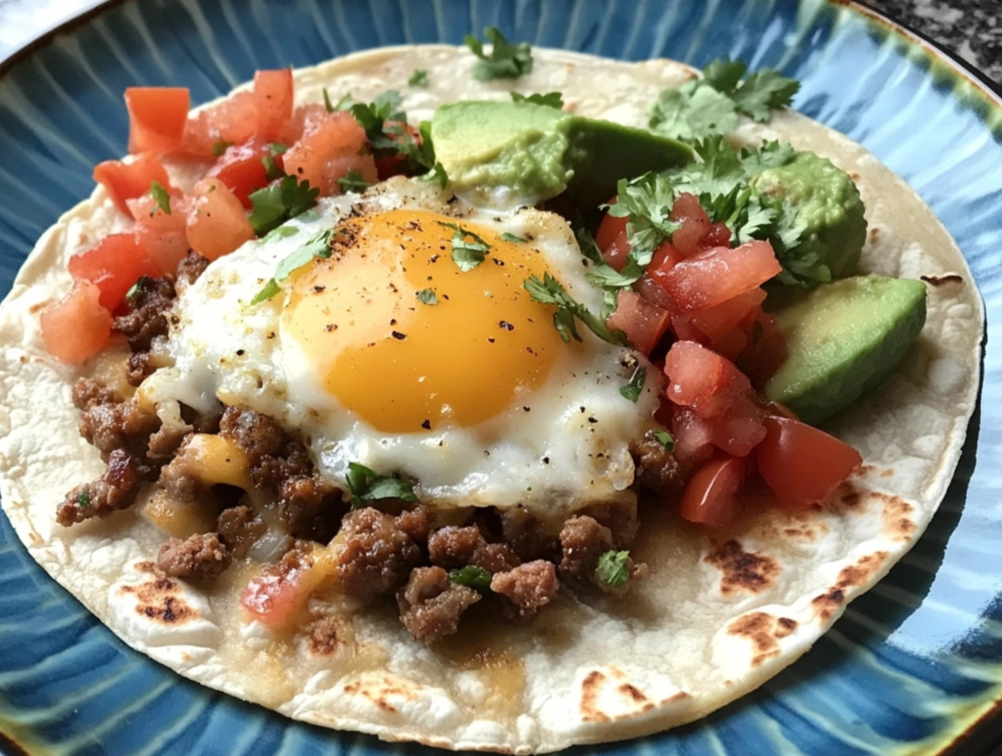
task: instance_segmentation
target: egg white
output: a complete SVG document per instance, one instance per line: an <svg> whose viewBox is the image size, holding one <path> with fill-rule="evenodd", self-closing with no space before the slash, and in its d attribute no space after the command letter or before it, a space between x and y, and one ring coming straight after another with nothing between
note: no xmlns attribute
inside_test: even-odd
<svg viewBox="0 0 1002 756"><path fill-rule="evenodd" d="M591 504L633 498L634 465L627 446L650 428L662 384L660 372L628 348L605 343L581 327L586 349L562 349L542 389L525 393L503 412L472 427L440 427L431 431L397 434L381 433L342 406L319 385L307 355L280 325L285 292L255 306L249 303L274 274L277 263L309 239L353 212L367 214L401 208L423 209L459 217L530 239L573 298L598 313L603 293L586 281L582 255L567 223L556 215L524 207L511 211L477 211L430 184L397 177L361 195L323 199L315 211L290 221L279 231L214 262L180 298L167 350L174 366L160 369L146 380L141 390L145 397L165 407L181 402L204 412L219 402L267 414L303 436L322 475L344 489L349 462L359 462L382 474L398 473L415 480L418 500L432 507L493 506L504 509L521 505L541 516L563 515ZM620 393L638 363L646 369L645 387L635 404Z"/></svg>

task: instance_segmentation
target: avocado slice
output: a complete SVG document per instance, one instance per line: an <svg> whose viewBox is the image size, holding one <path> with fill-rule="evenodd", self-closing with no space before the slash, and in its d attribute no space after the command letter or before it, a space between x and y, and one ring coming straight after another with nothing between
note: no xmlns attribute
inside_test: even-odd
<svg viewBox="0 0 1002 756"><path fill-rule="evenodd" d="M464 101L443 105L437 109L431 123L431 133L437 160L442 164L452 184L460 188L508 187L535 204L567 191L577 205L587 210L607 201L616 194L618 180L687 163L693 159L689 145L644 130L569 114L555 108L524 101Z"/></svg>
<svg viewBox="0 0 1002 756"><path fill-rule="evenodd" d="M926 287L921 281L870 275L847 278L821 285L772 313L786 341L788 352L786 360L763 388L768 399L787 405L807 423L815 424L846 407L885 378L903 357L922 329L926 316Z"/></svg>

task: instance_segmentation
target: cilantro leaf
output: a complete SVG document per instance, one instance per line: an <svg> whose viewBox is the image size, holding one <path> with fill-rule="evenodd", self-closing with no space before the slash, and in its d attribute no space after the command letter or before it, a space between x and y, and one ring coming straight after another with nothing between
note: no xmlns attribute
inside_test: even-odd
<svg viewBox="0 0 1002 756"><path fill-rule="evenodd" d="M649 126L657 132L673 138L689 141L732 131L737 127L740 113L759 121L768 121L772 111L791 105L793 95L799 90L799 83L771 69L764 69L743 78L748 68L743 62L726 59L713 61L703 69L703 77L686 83L676 89L665 89L649 109Z"/></svg>
<svg viewBox="0 0 1002 756"><path fill-rule="evenodd" d="M229 147L233 146L234 142L220 139L212 146L212 154L216 157L221 157Z"/></svg>
<svg viewBox="0 0 1002 756"><path fill-rule="evenodd" d="M517 236L506 231L501 234L501 240L514 243L527 243L527 239Z"/></svg>
<svg viewBox="0 0 1002 756"><path fill-rule="evenodd" d="M418 501L414 492L412 483L397 476L385 476L379 475L369 468L359 463L350 461L346 481L352 500L352 508L360 508L360 502L364 502L390 498L398 499L409 502Z"/></svg>
<svg viewBox="0 0 1002 756"><path fill-rule="evenodd" d="M146 293L147 289L151 282L151 279L145 275L141 275L125 294L125 299L130 302L134 302L136 300L142 295Z"/></svg>
<svg viewBox="0 0 1002 756"><path fill-rule="evenodd" d="M90 508L91 504L91 496L89 490L83 489L77 496L77 505L82 509L86 509Z"/></svg>
<svg viewBox="0 0 1002 756"><path fill-rule="evenodd" d="M272 297L280 291L279 283L287 279L292 272L307 264L315 258L330 258L331 254L330 244L333 235L333 231L327 230L313 237L279 262L276 268L275 276L269 280L258 294L251 300L250 304L255 305Z"/></svg>
<svg viewBox="0 0 1002 756"><path fill-rule="evenodd" d="M416 292L416 296L421 303L429 306L436 305L439 303L435 289L428 288Z"/></svg>
<svg viewBox="0 0 1002 756"><path fill-rule="evenodd" d="M614 333L608 329L604 319L593 314L583 305L575 301L566 291L559 281L546 271L541 281L535 274L524 281L523 286L534 300L543 304L555 305L557 309L553 317L555 326L565 342L570 342L571 338L577 341L583 340L577 330L575 319L579 320L597 336L608 343L619 345L625 343L621 332Z"/></svg>
<svg viewBox="0 0 1002 756"><path fill-rule="evenodd" d="M613 588L619 588L627 582L630 576L628 566L629 550L616 551L610 550L603 553L599 558L595 573L598 580Z"/></svg>
<svg viewBox="0 0 1002 756"><path fill-rule="evenodd" d="M665 449L665 450L670 452L674 450L675 443L673 437L669 432L662 430L658 430L654 432L655 437L661 442Z"/></svg>
<svg viewBox="0 0 1002 756"><path fill-rule="evenodd" d="M552 92L544 94L540 93L531 94L527 96L513 91L509 93L513 102L528 102L557 109L562 110L564 104L561 92Z"/></svg>
<svg viewBox="0 0 1002 756"><path fill-rule="evenodd" d="M452 259L463 272L471 271L483 262L490 247L481 237L457 224L437 221L441 225L455 231L451 241L452 253Z"/></svg>
<svg viewBox="0 0 1002 756"><path fill-rule="evenodd" d="M498 28L490 26L484 29L484 35L492 45L491 55L485 56L483 42L470 35L464 36L464 42L479 59L473 66L473 77L479 81L488 81L501 78L516 78L531 71L534 64L529 43L510 44Z"/></svg>
<svg viewBox="0 0 1002 756"><path fill-rule="evenodd" d="M330 98L329 93L326 87L323 87L322 91L325 108L328 113L332 113L336 110Z"/></svg>
<svg viewBox="0 0 1002 756"><path fill-rule="evenodd" d="M370 186L369 182L366 181L358 170L351 170L344 176L337 180L338 185L342 193L359 192Z"/></svg>
<svg viewBox="0 0 1002 756"><path fill-rule="evenodd" d="M451 570L448 575L450 581L457 584L467 586L473 588L482 593L490 591L490 587L492 576L489 571L481 567L473 565L467 565L462 568Z"/></svg>
<svg viewBox="0 0 1002 756"><path fill-rule="evenodd" d="M628 239L632 248L651 254L682 225L669 217L675 200L675 191L665 175L650 172L631 180L621 179L618 183L616 204L606 206L609 214L615 217L629 217L627 224Z"/></svg>
<svg viewBox="0 0 1002 756"><path fill-rule="evenodd" d="M151 183L150 194L155 201L160 209L167 215L171 215L170 195L166 189L158 182L154 180ZM150 216L155 215L156 209L150 212Z"/></svg>
<svg viewBox="0 0 1002 756"><path fill-rule="evenodd" d="M435 162L433 168L425 174L420 177L420 180L425 181L434 181L439 184L440 188L444 189L448 182L448 177L444 168L440 162Z"/></svg>
<svg viewBox="0 0 1002 756"><path fill-rule="evenodd" d="M408 86L423 87L428 87L428 71L420 69L415 69L412 73L408 81Z"/></svg>
<svg viewBox="0 0 1002 756"><path fill-rule="evenodd" d="M366 133L366 137L371 146L375 159L398 156L402 158L396 169L401 173L411 175L435 169L436 163L430 135L430 122L421 122L419 129L420 139L415 138L407 123L406 114L399 108L403 98L397 90L388 90L381 93L369 104L352 102L346 107ZM436 171L435 178L444 177L444 169L440 174Z"/></svg>
<svg viewBox="0 0 1002 756"><path fill-rule="evenodd" d="M646 376L646 370L642 365L638 365L635 369L627 385L620 387L620 392L623 397L636 404L644 387Z"/></svg>
<svg viewBox="0 0 1002 756"><path fill-rule="evenodd" d="M252 204L252 209L248 217L256 235L262 236L288 220L297 216L316 205L319 188L312 188L307 179L301 182L294 176L287 175L263 188L251 193L249 197Z"/></svg>

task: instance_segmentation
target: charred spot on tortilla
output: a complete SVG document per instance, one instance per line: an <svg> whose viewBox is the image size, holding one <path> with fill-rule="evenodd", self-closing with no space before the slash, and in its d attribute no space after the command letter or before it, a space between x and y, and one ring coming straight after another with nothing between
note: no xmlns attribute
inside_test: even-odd
<svg viewBox="0 0 1002 756"><path fill-rule="evenodd" d="M921 280L935 287L954 284L958 285L962 285L965 281L964 277L959 274L953 273L940 275L924 275L920 276Z"/></svg>
<svg viewBox="0 0 1002 756"><path fill-rule="evenodd" d="M721 570L720 590L723 595L729 595L738 591L746 591L750 593L760 593L769 587L782 570L778 562L771 557L755 553L745 552L739 540L733 539L718 546L702 560Z"/></svg>
<svg viewBox="0 0 1002 756"><path fill-rule="evenodd" d="M825 593L814 598L811 603L815 610L817 617L823 622L828 622L845 603L845 594L841 588L835 587Z"/></svg>
<svg viewBox="0 0 1002 756"><path fill-rule="evenodd" d="M737 619L728 626L727 632L732 635L749 639L757 653L751 660L752 667L758 667L767 660L778 656L781 652L781 646L778 641L791 635L796 629L798 624L795 620L785 617L777 617L765 612L755 612Z"/></svg>

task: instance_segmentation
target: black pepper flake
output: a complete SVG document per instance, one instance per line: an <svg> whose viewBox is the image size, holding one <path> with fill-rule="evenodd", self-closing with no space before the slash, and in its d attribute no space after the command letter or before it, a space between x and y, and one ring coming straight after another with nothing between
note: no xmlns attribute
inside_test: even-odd
<svg viewBox="0 0 1002 756"><path fill-rule="evenodd" d="M426 419L422 422L421 427L426 430L430 430L431 428L431 424L429 419Z"/></svg>
<svg viewBox="0 0 1002 756"><path fill-rule="evenodd" d="M336 324L330 323L325 326L325 330L328 332L332 332L336 330L337 330L338 326Z"/></svg>
<svg viewBox="0 0 1002 756"><path fill-rule="evenodd" d="M538 356L536 352L533 350L531 346L526 346L526 351L530 354L534 356Z"/></svg>
<svg viewBox="0 0 1002 756"><path fill-rule="evenodd" d="M504 261L500 260L499 258L493 257L492 259L497 266L502 267L505 265Z"/></svg>
<svg viewBox="0 0 1002 756"><path fill-rule="evenodd" d="M266 338L270 340L270 339L274 339L276 335L275 332L269 332Z"/></svg>
<svg viewBox="0 0 1002 756"><path fill-rule="evenodd" d="M544 464L549 464L550 462L550 458L547 456L542 459L542 460Z"/></svg>
<svg viewBox="0 0 1002 756"><path fill-rule="evenodd" d="M586 412L586 408L584 406L580 406L579 409L581 413L582 413Z"/></svg>
<svg viewBox="0 0 1002 756"><path fill-rule="evenodd" d="M484 456L489 457L490 455L490 451L488 450L484 450Z"/></svg>
<svg viewBox="0 0 1002 756"><path fill-rule="evenodd" d="M595 417L591 416L588 417L588 422L593 424L598 422L598 421Z"/></svg>
<svg viewBox="0 0 1002 756"><path fill-rule="evenodd" d="M319 293L323 292L325 290L326 286L325 285L321 285L317 284L319 285L314 285L313 288L314 292Z"/></svg>
<svg viewBox="0 0 1002 756"><path fill-rule="evenodd" d="M439 254L435 254L429 259L429 263L433 264L437 262L439 260L440 256Z"/></svg>
<svg viewBox="0 0 1002 756"><path fill-rule="evenodd" d="M397 293L399 291L395 284L391 283L389 284L389 288L393 293Z"/></svg>
<svg viewBox="0 0 1002 756"><path fill-rule="evenodd" d="M493 344L494 343L496 342L495 338L491 337L488 337L488 342Z"/></svg>
<svg viewBox="0 0 1002 756"><path fill-rule="evenodd" d="M238 356L242 356L245 354L245 350L243 349L239 349L236 351L236 355Z"/></svg>
<svg viewBox="0 0 1002 756"><path fill-rule="evenodd" d="M397 324L397 320L395 318L391 318L389 325L394 326Z"/></svg>
<svg viewBox="0 0 1002 756"><path fill-rule="evenodd" d="M403 340L407 338L406 336L407 335L400 332L394 330L394 331L391 332L392 337L398 340Z"/></svg>
<svg viewBox="0 0 1002 756"><path fill-rule="evenodd" d="M531 411L531 407L527 406L523 406L522 408L525 412L529 412Z"/></svg>
<svg viewBox="0 0 1002 756"><path fill-rule="evenodd" d="M449 300L449 296L444 294L442 296L444 300Z"/></svg>
<svg viewBox="0 0 1002 756"><path fill-rule="evenodd" d="M514 330L515 326L507 321L502 320L498 322L500 327L510 332Z"/></svg>

